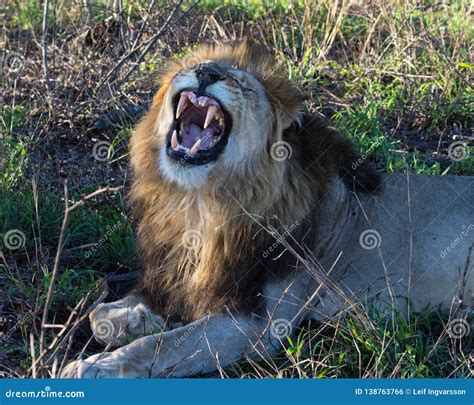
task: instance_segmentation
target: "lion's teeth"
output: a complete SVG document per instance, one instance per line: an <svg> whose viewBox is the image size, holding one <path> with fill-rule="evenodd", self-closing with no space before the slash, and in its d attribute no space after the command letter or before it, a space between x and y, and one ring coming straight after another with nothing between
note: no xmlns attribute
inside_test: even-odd
<svg viewBox="0 0 474 405"><path fill-rule="evenodd" d="M208 127L215 115L217 110L217 106L213 105L210 105L208 109L204 125L204 129L206 129Z"/></svg>
<svg viewBox="0 0 474 405"><path fill-rule="evenodd" d="M194 104L196 104L197 100L197 96L192 92L189 92L189 94L187 96L190 101Z"/></svg>
<svg viewBox="0 0 474 405"><path fill-rule="evenodd" d="M191 149L189 153L190 156L193 157L194 157L200 148L201 144L201 139L198 139Z"/></svg>
<svg viewBox="0 0 474 405"><path fill-rule="evenodd" d="M178 119L186 106L188 102L188 98L186 94L182 93L177 107L176 114L176 119Z"/></svg>
<svg viewBox="0 0 474 405"><path fill-rule="evenodd" d="M199 105L199 106L204 107L208 104L209 100L209 98L205 96L202 96L198 98L197 101Z"/></svg>
<svg viewBox="0 0 474 405"><path fill-rule="evenodd" d="M179 143L177 137L177 132L178 131L174 130L171 139L171 145L172 149L176 149L179 145Z"/></svg>

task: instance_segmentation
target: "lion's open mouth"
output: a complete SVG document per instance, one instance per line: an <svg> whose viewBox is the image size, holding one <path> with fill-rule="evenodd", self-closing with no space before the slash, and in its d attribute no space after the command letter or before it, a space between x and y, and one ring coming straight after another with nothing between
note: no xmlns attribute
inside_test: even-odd
<svg viewBox="0 0 474 405"><path fill-rule="evenodd" d="M175 97L174 104L175 121L167 138L167 145L166 149L168 156L185 164L202 165L214 160L221 154L226 145L231 125L231 117L216 99L207 95L199 96L192 90L183 90Z"/></svg>

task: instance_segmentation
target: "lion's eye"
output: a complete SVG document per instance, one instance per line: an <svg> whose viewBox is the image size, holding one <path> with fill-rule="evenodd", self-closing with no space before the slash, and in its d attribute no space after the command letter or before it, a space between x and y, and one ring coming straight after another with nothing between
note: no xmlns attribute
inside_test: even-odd
<svg viewBox="0 0 474 405"><path fill-rule="evenodd" d="M245 82L245 75L242 71L238 70L234 70L229 72L228 71L228 75L235 80L239 82Z"/></svg>

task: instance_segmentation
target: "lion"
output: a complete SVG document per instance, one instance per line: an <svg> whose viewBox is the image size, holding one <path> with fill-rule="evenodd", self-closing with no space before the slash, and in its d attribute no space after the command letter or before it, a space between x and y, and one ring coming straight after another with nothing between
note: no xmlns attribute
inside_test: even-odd
<svg viewBox="0 0 474 405"><path fill-rule="evenodd" d="M321 321L370 303L385 311L416 311L427 308L471 308L474 284L469 256L473 242L472 206L474 189L471 177L378 173L349 140L339 134L325 119L305 109L304 97L265 49L248 41L230 43L203 45L182 60L171 60L160 74L159 89L148 114L138 124L131 139L131 165L134 173L129 202L138 221L137 242L142 276L131 293L117 302L99 304L90 315L91 327L97 340L118 348L70 363L62 372L62 377L179 377L210 373L253 355L271 356L285 337L306 319Z"/></svg>

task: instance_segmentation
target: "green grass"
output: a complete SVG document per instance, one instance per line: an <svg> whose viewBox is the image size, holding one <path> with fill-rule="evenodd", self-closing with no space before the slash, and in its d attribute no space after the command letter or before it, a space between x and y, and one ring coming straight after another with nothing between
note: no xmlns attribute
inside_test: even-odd
<svg viewBox="0 0 474 405"><path fill-rule="evenodd" d="M0 159L2 171L0 179L0 186L3 189L9 189L23 173L23 169L28 158L25 147L25 142L22 140L16 140L13 136L13 132L21 121L21 116L22 108L18 106L12 109L4 109L0 117Z"/></svg>
<svg viewBox="0 0 474 405"><path fill-rule="evenodd" d="M42 8L41 3L37 2L33 0L21 1L16 0L11 2L8 6L8 11L13 14L11 24L15 27L29 29L37 27L41 25L43 16L43 12Z"/></svg>
<svg viewBox="0 0 474 405"><path fill-rule="evenodd" d="M450 356L453 346L453 341L447 334L443 334L446 319L433 309L427 310L423 313L413 314L409 320L399 313L389 315L379 312L369 305L366 310L367 318L349 315L339 322L328 324L309 325L300 329L294 338L286 337L281 342L287 347L269 362L257 361L258 366L243 364L231 371L231 376L241 376L245 378L268 377L298 378L383 377L395 376L401 378L432 378L442 376L448 376L447 369L456 369L449 377L464 377L470 374L469 365ZM469 343L466 337L464 344L469 348Z"/></svg>
<svg viewBox="0 0 474 405"><path fill-rule="evenodd" d="M73 8L65 1L58 0L49 22L55 46L50 45L50 75L54 80L54 108L50 109L45 99L40 48L26 45L41 36L42 6L34 1L14 1L5 4L10 18L2 42L7 50L26 56L25 69L12 75L3 69L0 81L5 100L0 113L0 284L5 314L21 319L27 313L38 324L51 278L65 205L61 176L69 178L70 205L100 187L128 184L127 145L133 127L128 124L97 134L91 131L92 122L104 112L127 103L142 104L150 99L155 88L155 71L169 54L185 52L199 41L196 27L211 27L202 35L209 40L228 28L227 38L240 31L245 21L245 33L271 48L291 79L297 81L307 98L309 110L322 112L382 170L390 172L409 171L433 175L474 174L472 138L474 93L472 86L472 39L468 1L448 1L443 8L434 6L439 2L424 2L423 10L414 3L382 2L381 7L335 8L335 1L319 1L317 6L306 1L226 1L206 0L196 5L182 25L195 30L163 38L154 51L147 54L125 84L116 80L98 90L94 87L128 49L116 35L114 17L103 1L93 8L93 33L85 23L86 13L78 3ZM369 309L365 319L350 316L340 322L305 327L270 364L240 365L230 375L249 377L352 377L369 376L424 377L469 376L467 355L473 343L469 336L458 342L444 334L447 318L430 309L407 319L397 314L395 319ZM90 291L89 303L97 297L100 278L108 274L136 269L133 236L133 220L127 217L125 190L102 194L71 213L51 311L53 322L65 322L72 308ZM0 347L12 360L7 367L22 376L32 360L27 349L33 322L24 323L9 343ZM124 1L124 16L128 28L137 32L148 13L148 1ZM159 1L141 42L160 29L171 6ZM455 139L465 141L471 157L455 162L447 156L447 148ZM2 241L8 230L20 230L25 236L25 247L11 251ZM112 146L107 163L92 159L93 144L106 140ZM87 326L77 339L78 351L89 337ZM136 62L132 57L117 74L118 80ZM214 11L219 29L208 15ZM91 43L75 39L88 37ZM48 333L47 341L52 342L53 334ZM109 53L118 48L119 55Z"/></svg>

